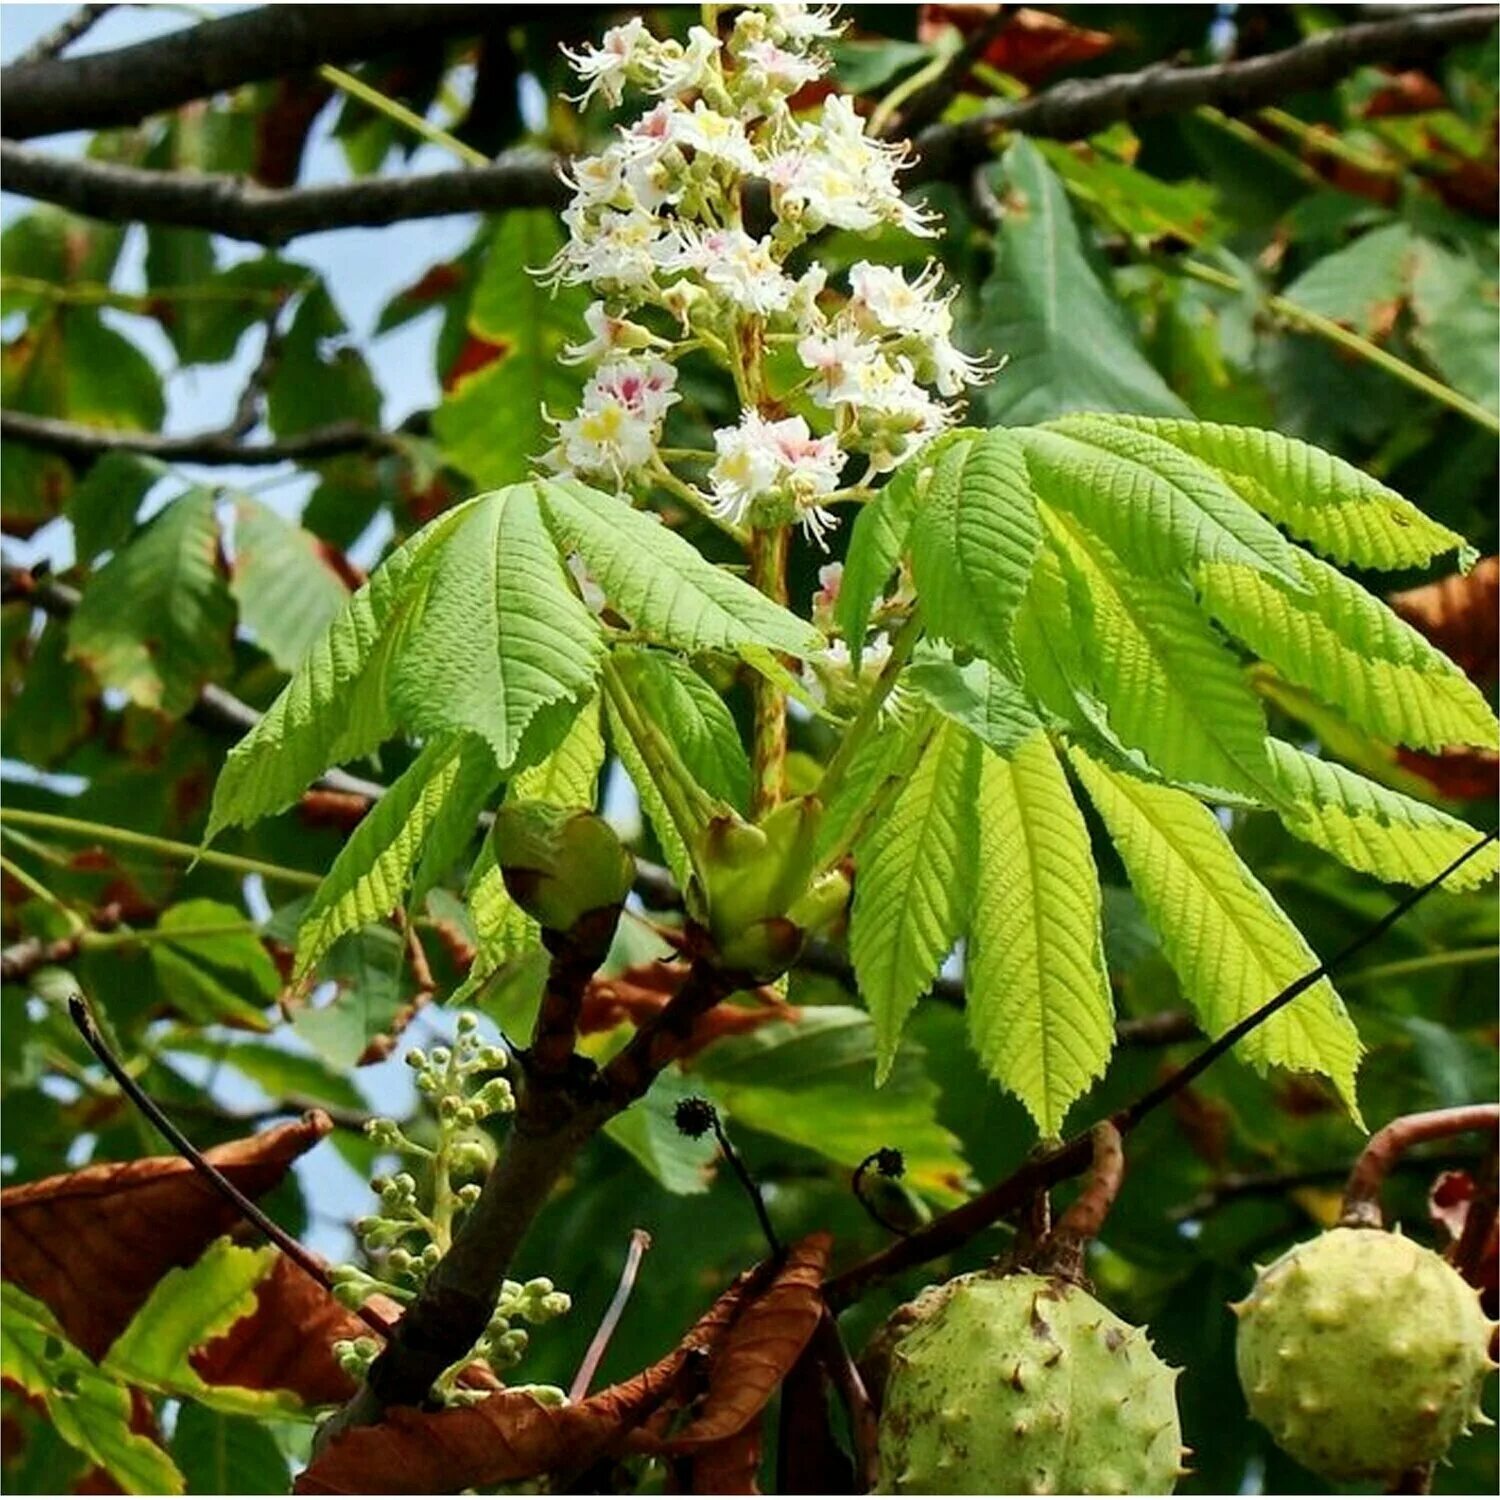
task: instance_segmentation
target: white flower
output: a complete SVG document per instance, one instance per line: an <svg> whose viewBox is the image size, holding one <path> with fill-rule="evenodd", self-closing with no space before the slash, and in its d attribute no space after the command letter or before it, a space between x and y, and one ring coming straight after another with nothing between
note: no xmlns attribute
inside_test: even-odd
<svg viewBox="0 0 1500 1500"><path fill-rule="evenodd" d="M572 208L583 210L610 205L619 197L625 184L622 160L618 152L608 151L598 156L578 158L558 170L559 178L573 191Z"/></svg>
<svg viewBox="0 0 1500 1500"><path fill-rule="evenodd" d="M651 287L658 266L658 247L663 234L660 220L639 208L624 212L606 209L592 225L579 210L570 208L562 214L571 236L552 266L555 279L623 290L639 290Z"/></svg>
<svg viewBox="0 0 1500 1500"><path fill-rule="evenodd" d="M621 102L625 83L651 61L657 50L657 44L638 15L626 23L606 31L598 48L588 44L575 51L565 47L561 49L575 71L587 86L576 102L584 106L597 90L612 107Z"/></svg>
<svg viewBox="0 0 1500 1500"><path fill-rule="evenodd" d="M821 76L824 71L824 62L782 48L769 38L748 43L741 52L740 59L750 85L757 90L767 90L790 95Z"/></svg>
<svg viewBox="0 0 1500 1500"><path fill-rule="evenodd" d="M689 270L726 295L738 308L764 316L788 308L798 288L783 272L772 251L770 239L755 240L741 229L715 229L706 233L686 227L675 232L677 248L666 251L662 258L663 270Z"/></svg>
<svg viewBox="0 0 1500 1500"><path fill-rule="evenodd" d="M754 8L765 15L774 34L782 40L804 45L808 42L837 36L843 29L832 6L809 5L802 0L792 0L792 3L778 3L759 5Z"/></svg>
<svg viewBox="0 0 1500 1500"><path fill-rule="evenodd" d="M817 504L818 499L834 491L846 459L834 436L813 437L803 417L793 417L771 423L752 410L743 415L739 426L717 430L714 437L718 456L709 474L716 512L739 522L759 498L778 493L793 501L805 530L821 543L824 532L837 524L836 518Z"/></svg>
<svg viewBox="0 0 1500 1500"><path fill-rule="evenodd" d="M823 407L858 400L871 380L865 368L883 359L879 346L850 328L842 328L835 331L809 335L798 341L797 352L803 363L816 377L812 386L813 398Z"/></svg>
<svg viewBox="0 0 1500 1500"><path fill-rule="evenodd" d="M613 474L617 480L648 465L654 456L661 422L668 408L679 399L674 390L677 371L660 360L646 362L621 359L602 365L586 388L577 415L558 424L559 452L564 463L576 471Z"/></svg>
<svg viewBox="0 0 1500 1500"><path fill-rule="evenodd" d="M585 310L584 321L592 336L586 341L565 346L561 357L564 363L594 363L619 351L645 348L658 341L648 329L624 318L611 316L603 302L595 301Z"/></svg>
<svg viewBox="0 0 1500 1500"><path fill-rule="evenodd" d="M953 327L949 299L934 295L943 275L939 266L930 261L914 282L908 282L899 268L860 262L851 268L849 275L851 291L850 309L858 325L874 331L902 334L923 338L946 335Z"/></svg>
<svg viewBox="0 0 1500 1500"><path fill-rule="evenodd" d="M691 149L701 157L724 164L741 173L754 174L759 171L759 162L741 121L719 113L700 98L691 111L681 110L671 115L671 138L675 144Z"/></svg>
<svg viewBox="0 0 1500 1500"><path fill-rule="evenodd" d="M689 32L689 41L686 49L674 42L663 43L658 56L654 93L678 95L701 90L717 73L717 58L721 45L718 38L701 26L694 25Z"/></svg>
<svg viewBox="0 0 1500 1500"><path fill-rule="evenodd" d="M906 143L885 143L865 135L865 125L848 96L833 94L824 100L814 139L814 154L824 157L823 174L831 179L836 171L853 180L870 204L877 205L881 220L897 224L914 234L929 235L935 232L929 213L905 202L896 183L896 174L909 161L910 149Z"/></svg>

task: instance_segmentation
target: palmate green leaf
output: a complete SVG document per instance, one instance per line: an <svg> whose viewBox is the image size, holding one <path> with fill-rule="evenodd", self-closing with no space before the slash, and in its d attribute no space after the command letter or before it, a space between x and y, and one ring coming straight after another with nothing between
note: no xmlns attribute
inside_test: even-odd
<svg viewBox="0 0 1500 1500"><path fill-rule="evenodd" d="M887 1055L877 1044L870 1016L852 1006L818 1005L805 1008L797 1021L777 1021L714 1043L695 1058L688 1078L703 1079L737 1125L801 1146L843 1167L853 1168L882 1146L899 1141L907 1166L904 1182L933 1202L949 1205L961 1198L969 1174L959 1141L937 1121L939 1089L928 1074L922 1048L910 1041L899 1042ZM888 1085L872 1092L868 1078L878 1055Z"/></svg>
<svg viewBox="0 0 1500 1500"><path fill-rule="evenodd" d="M883 799L912 771L937 722L932 714L919 708L917 712L905 712L887 719L878 733L867 735L858 746L831 801L827 803L817 832L816 857L820 865L830 864L845 855L883 814Z"/></svg>
<svg viewBox="0 0 1500 1500"><path fill-rule="evenodd" d="M1214 814L1186 793L1115 772L1076 747L1070 751L1071 762L1112 837L1134 889L1188 998L1208 1034L1216 1037L1317 966L1317 956L1260 883L1242 863ZM1272 1065L1327 1074L1357 1121L1355 1077L1362 1051L1358 1034L1334 988L1325 977L1276 1013L1239 1044L1245 1057L1262 1071Z"/></svg>
<svg viewBox="0 0 1500 1500"><path fill-rule="evenodd" d="M421 589L437 547L477 502L468 502L436 519L388 557L336 617L258 724L231 750L215 788L205 841L226 827L249 824L289 806L328 767L371 752L396 731L388 699L392 661L401 647L409 614L420 601Z"/></svg>
<svg viewBox="0 0 1500 1500"><path fill-rule="evenodd" d="M43 1405L49 1422L64 1442L108 1473L126 1494L183 1494L184 1480L165 1452L149 1437L131 1431L132 1402L127 1388L102 1371L69 1341L46 1306L7 1281L0 1284L0 1373L7 1383Z"/></svg>
<svg viewBox="0 0 1500 1500"><path fill-rule="evenodd" d="M183 1474L190 1495L229 1495L284 1494L290 1487L290 1467L269 1428L251 1418L224 1414L189 1401L182 1404L172 1435L171 1454Z"/></svg>
<svg viewBox="0 0 1500 1500"><path fill-rule="evenodd" d="M1297 439L1262 429L1139 416L1110 416L1112 425L1152 434L1207 464L1249 505L1322 554L1345 564L1378 570L1420 566L1444 551L1466 548L1462 537L1433 521L1398 494L1349 463Z"/></svg>
<svg viewBox="0 0 1500 1500"><path fill-rule="evenodd" d="M668 1068L658 1075L646 1096L606 1122L602 1131L669 1192L676 1194L697 1194L707 1191L713 1180L719 1147L712 1133L692 1140L676 1127L674 1112L679 1101L703 1092L675 1068Z"/></svg>
<svg viewBox="0 0 1500 1500"><path fill-rule="evenodd" d="M990 1075L1024 1102L1045 1138L1060 1135L1068 1108L1105 1069L1114 1043L1112 998L1104 961L1100 888L1086 827L1046 734L1038 728L1008 757L982 751L976 810L979 846L965 970L966 1014L972 1046Z"/></svg>
<svg viewBox="0 0 1500 1500"><path fill-rule="evenodd" d="M391 700L404 726L422 736L463 729L487 739L501 771L515 763L525 733L540 710L560 700L581 699L590 693L604 650L599 624L575 593L542 519L535 485L517 484L483 497L436 547L425 597L392 668Z"/></svg>
<svg viewBox="0 0 1500 1500"><path fill-rule="evenodd" d="M348 599L350 590L327 561L315 537L250 496L238 496L234 501L235 545L230 587L239 605L241 623L250 630L278 667L292 673L325 633Z"/></svg>
<svg viewBox="0 0 1500 1500"><path fill-rule="evenodd" d="M997 233L994 270L983 286L980 328L985 344L1008 361L984 393L982 409L991 424L1038 422L1074 410L1113 410L1181 414L1186 408L1144 356L1118 302L1102 284L1087 256L1063 186L1032 143L1021 136L1004 152L995 186L1007 208Z"/></svg>
<svg viewBox="0 0 1500 1500"><path fill-rule="evenodd" d="M1001 428L973 437L962 435L947 444L931 463L932 475L913 521L910 540L913 573L929 635L981 651L1002 663L1013 659L1012 628L1043 533L1028 471L1027 453L1017 437Z"/></svg>
<svg viewBox="0 0 1500 1500"><path fill-rule="evenodd" d="M940 721L917 764L885 813L856 848L856 878L848 941L861 995L874 1021L879 1059L877 1081L887 1079L907 1015L930 983L963 930L974 867L976 830L974 817L980 746L955 723Z"/></svg>
<svg viewBox="0 0 1500 1500"><path fill-rule="evenodd" d="M433 429L447 459L485 488L526 480L537 458L556 439L547 417L574 409L583 383L583 367L559 359L565 345L579 334L588 297L583 287L549 288L538 281L535 271L549 262L563 243L563 232L553 211L537 209L509 211L497 219L474 292L467 322L471 336L496 346L496 357L474 373L461 377L433 414Z"/></svg>
<svg viewBox="0 0 1500 1500"><path fill-rule="evenodd" d="M134 703L178 717L193 705L203 683L227 676L231 668L230 640L234 624L234 609L221 566L214 497L207 490L191 489L173 501L115 554L91 582L69 624L70 654L86 663L103 685L124 691Z"/></svg>
<svg viewBox="0 0 1500 1500"><path fill-rule="evenodd" d="M934 708L967 729L992 750L1006 756L1013 754L1041 728L1041 721L1025 693L989 662L977 658L961 666L950 660L933 659L916 662L906 670L901 681Z"/></svg>
<svg viewBox="0 0 1500 1500"><path fill-rule="evenodd" d="M758 647L802 657L824 647L820 633L740 579L709 563L691 544L627 502L572 480L545 480L536 485L542 509L557 547L564 554L576 551L612 605L648 638L689 653L708 651L742 652ZM753 651L746 658L758 665Z"/></svg>
<svg viewBox="0 0 1500 1500"><path fill-rule="evenodd" d="M1280 576L1292 589L1300 586L1293 546L1267 521L1243 502L1221 478L1163 439L1095 415L1077 415L1015 435L1024 448L1036 496L1054 509L1066 511L1103 539L1126 566L1158 576L1190 571L1207 562L1234 561Z"/></svg>
<svg viewBox="0 0 1500 1500"><path fill-rule="evenodd" d="M539 763L516 774L507 792L507 800L541 801L557 807L594 808L597 798L597 781L606 757L597 696L582 706L559 745ZM477 941L477 952L464 993L508 962L540 944L540 926L517 906L506 890L490 839L486 839L469 875L465 899Z"/></svg>
<svg viewBox="0 0 1500 1500"><path fill-rule="evenodd" d="M612 662L641 712L670 740L685 768L700 787L710 795L744 812L750 795L751 768L736 724L720 695L686 660L666 652L618 646L612 653Z"/></svg>
<svg viewBox="0 0 1500 1500"><path fill-rule="evenodd" d="M226 903L200 898L176 904L163 912L156 926L156 940L147 945L150 960L164 998L183 1016L200 1024L225 1023L262 1031L272 1029L265 1012L281 991L278 970L255 933L243 930L246 920L241 910Z"/></svg>
<svg viewBox="0 0 1500 1500"><path fill-rule="evenodd" d="M1424 239L1417 244L1411 291L1411 303L1415 321L1413 340L1450 385L1495 412L1500 412L1500 342L1495 339L1496 279L1472 259Z"/></svg>
<svg viewBox="0 0 1500 1500"><path fill-rule="evenodd" d="M1292 680L1348 714L1360 726L1390 742L1436 751L1454 745L1494 745L1500 728L1483 695L1459 668L1383 603L1329 565L1305 555L1298 560L1304 586L1300 593L1284 588L1280 582L1238 565L1211 565L1198 575L1203 605L1223 627Z"/></svg>
<svg viewBox="0 0 1500 1500"><path fill-rule="evenodd" d="M1067 583L1067 616L1039 621L1040 630L1058 638L1054 649L1077 652L1077 665L1086 675L1082 688L1096 703L1112 738L1159 777L1217 799L1255 803L1261 799L1268 771L1263 710L1234 657L1225 650L1199 612L1188 587L1174 580L1158 581L1127 572L1106 546L1068 515L1044 507L1046 521L1061 549L1060 566Z"/></svg>
<svg viewBox="0 0 1500 1500"><path fill-rule="evenodd" d="M452 863L472 835L477 814L501 777L487 744L476 735L454 734L434 738L353 831L314 895L298 931L295 978L303 979L338 938L365 925L385 921L403 901L419 863L431 849L440 851L430 862L441 869Z"/></svg>
<svg viewBox="0 0 1500 1500"><path fill-rule="evenodd" d="M1416 885L1426 883L1467 849L1479 844L1482 834L1457 818L1327 761L1311 756L1282 741L1270 742L1276 812L1291 833L1323 849L1348 866L1384 880ZM1500 852L1493 843L1444 882L1447 889L1472 890L1493 877L1500 866Z"/></svg>
<svg viewBox="0 0 1500 1500"><path fill-rule="evenodd" d="M271 1268L278 1253L272 1246L251 1249L236 1245L226 1236L215 1241L192 1266L175 1268L163 1278L101 1360L101 1368L123 1382L161 1394L192 1399L219 1410L250 1415L295 1414L303 1410L301 1400L289 1392L209 1385L191 1365L190 1355L256 1311L255 1289Z"/></svg>

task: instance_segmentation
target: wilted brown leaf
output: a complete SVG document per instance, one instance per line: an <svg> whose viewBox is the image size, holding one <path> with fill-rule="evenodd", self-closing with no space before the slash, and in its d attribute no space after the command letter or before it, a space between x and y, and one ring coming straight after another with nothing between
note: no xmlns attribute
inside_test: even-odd
<svg viewBox="0 0 1500 1500"><path fill-rule="evenodd" d="M306 1272L281 1254L257 1287L255 1311L190 1356L191 1366L206 1383L258 1390L290 1390L310 1405L339 1404L353 1396L356 1385L333 1358L333 1342L369 1334L367 1326ZM393 1316L400 1311L393 1305L380 1310Z"/></svg>
<svg viewBox="0 0 1500 1500"><path fill-rule="evenodd" d="M728 1494L757 1495L761 1493L757 1480L763 1446L763 1421L756 1421L732 1437L696 1451L688 1462L690 1493L704 1495L721 1495Z"/></svg>
<svg viewBox="0 0 1500 1500"><path fill-rule="evenodd" d="M1429 1197L1429 1211L1432 1221L1446 1233L1450 1242L1446 1253L1449 1259L1456 1262L1468 1223L1470 1210L1478 1194L1474 1178L1467 1171L1445 1171L1436 1178ZM1500 1229L1492 1218L1484 1245L1478 1246L1473 1265L1459 1266L1467 1278L1482 1291L1487 1315L1495 1318L1500 1300Z"/></svg>
<svg viewBox="0 0 1500 1500"><path fill-rule="evenodd" d="M689 967L684 963L656 961L631 966L616 977L592 979L586 987L579 1019L579 1030L584 1033L608 1031L626 1021L638 1027L657 1016L679 987ZM753 1007L726 1001L714 1006L696 1020L691 1038L681 1055L689 1058L717 1039L753 1030L773 1020L795 1020L800 1013L767 987L751 992L759 1003Z"/></svg>
<svg viewBox="0 0 1500 1500"><path fill-rule="evenodd" d="M238 1212L182 1156L98 1164L0 1192L0 1252L6 1278L49 1306L70 1338L94 1359L101 1357L168 1271L194 1263L211 1242L240 1223ZM247 1196L258 1197L278 1185L293 1162L331 1130L331 1120L319 1110L301 1119L209 1150L204 1155Z"/></svg>
<svg viewBox="0 0 1500 1500"><path fill-rule="evenodd" d="M985 64L1034 86L1060 69L1096 58L1114 48L1114 38L1108 33L1079 27L1057 15L1024 7L1012 11L997 34L986 47L981 58ZM923 41L933 41L948 25L957 28L966 38L988 23L1000 7L994 4L926 4L921 7L917 36Z"/></svg>
<svg viewBox="0 0 1500 1500"><path fill-rule="evenodd" d="M769 1286L757 1295L736 1319L713 1359L706 1391L692 1422L663 1442L664 1451L685 1452L719 1442L738 1434L758 1416L771 1396L794 1365L816 1329L824 1308L821 1287L832 1239L819 1232L793 1245Z"/></svg>
<svg viewBox="0 0 1500 1500"><path fill-rule="evenodd" d="M394 1407L377 1426L349 1429L335 1437L296 1482L299 1494L447 1493L517 1482L544 1474L575 1475L627 1447L647 1451L678 1451L702 1449L747 1428L815 1328L821 1303L820 1285L829 1250L829 1236L815 1235L793 1247L780 1267L761 1266L737 1279L666 1357L635 1377L572 1406L545 1407L524 1393L502 1390L476 1406L433 1412ZM701 1391L703 1371L709 1371L701 1416L673 1439L641 1430L646 1420L691 1396L684 1384ZM719 1364L730 1363L728 1380L765 1393L751 1396L720 1391ZM801 1306L816 1303L809 1318Z"/></svg>
<svg viewBox="0 0 1500 1500"><path fill-rule="evenodd" d="M1458 664L1478 686L1485 687L1493 683L1500 669L1500 557L1492 556L1482 560L1467 574L1453 573L1430 584L1391 595L1388 603L1398 614Z"/></svg>

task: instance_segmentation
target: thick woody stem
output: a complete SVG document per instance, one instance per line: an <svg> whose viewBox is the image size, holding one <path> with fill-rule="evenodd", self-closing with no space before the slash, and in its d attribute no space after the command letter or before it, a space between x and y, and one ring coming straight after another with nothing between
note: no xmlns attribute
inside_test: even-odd
<svg viewBox="0 0 1500 1500"><path fill-rule="evenodd" d="M754 772L752 813L756 818L783 800L787 743L785 698L782 690L758 672L752 680L754 719L752 752ZM778 526L753 529L750 544L750 581L777 604L787 604L786 571L789 535L788 528Z"/></svg>
<svg viewBox="0 0 1500 1500"><path fill-rule="evenodd" d="M548 978L535 1024L528 1060L529 1068L538 1075L556 1077L566 1072L576 1046L577 1026L586 987L605 957L619 919L620 907L611 905L586 913L569 933L544 931L542 939L551 956Z"/></svg>
<svg viewBox="0 0 1500 1500"><path fill-rule="evenodd" d="M1480 1129L1500 1133L1500 1104L1484 1104L1427 1112L1400 1117L1373 1134L1355 1164L1345 1188L1341 1224L1353 1227L1382 1228L1380 1196L1386 1177L1406 1150L1418 1144Z"/></svg>

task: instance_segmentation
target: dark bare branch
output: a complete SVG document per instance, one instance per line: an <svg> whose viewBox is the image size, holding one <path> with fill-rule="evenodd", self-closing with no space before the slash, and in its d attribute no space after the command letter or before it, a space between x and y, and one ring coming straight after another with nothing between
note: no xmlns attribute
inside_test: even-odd
<svg viewBox="0 0 1500 1500"><path fill-rule="evenodd" d="M284 439L262 442L243 442L231 428L178 436L100 428L7 409L0 411L0 437L81 461L117 452L133 453L170 462L189 462L212 466L251 466L290 462L309 462L348 453L383 447L390 441L384 435L352 422L338 422Z"/></svg>
<svg viewBox="0 0 1500 1500"><path fill-rule="evenodd" d="M33 45L16 58L12 66L28 66L56 58L87 33L105 15L116 7L112 4L82 4L56 27L36 40Z"/></svg>
<svg viewBox="0 0 1500 1500"><path fill-rule="evenodd" d="M340 5L276 4L214 20L135 45L76 58L17 63L0 70L0 133L18 139L60 132L132 124L156 112L248 83L337 62L362 59L427 39L479 31L494 19L483 5Z"/></svg>
<svg viewBox="0 0 1500 1500"><path fill-rule="evenodd" d="M556 160L547 153L521 150L504 154L488 167L405 176L364 178L355 181L289 189L269 189L247 179L225 175L152 171L83 159L65 158L6 140L0 143L0 180L7 191L58 204L84 216L116 222L136 221L206 229L230 238L265 244L280 244L298 236L338 228L383 226L401 221L530 207L561 207L568 195L556 172Z"/></svg>
<svg viewBox="0 0 1500 1500"><path fill-rule="evenodd" d="M960 124L932 126L916 138L918 157L909 181L960 180L989 155L994 137L1002 131L1062 140L1082 139L1116 123L1184 112L1208 104L1233 114L1262 107L1295 93L1326 87L1367 63L1408 66L1454 46L1486 37L1500 14L1493 5L1456 8L1414 11L1397 17L1324 32L1284 50L1249 59L1196 67L1150 67L1136 72L1060 83L1026 100L988 108Z"/></svg>
<svg viewBox="0 0 1500 1500"><path fill-rule="evenodd" d="M273 245L312 232L464 213L561 204L565 196L554 159L541 152L509 154L488 167L282 190L267 189L234 177L147 171L92 161L63 159L7 141L0 143L0 177L9 191L62 205L90 217L204 228L234 238ZM1083 138L1117 121L1180 112L1208 103L1230 111L1259 107L1296 92L1332 83L1362 63L1409 65L1448 47L1481 38L1494 26L1497 12L1490 6L1411 14L1328 32L1280 52L1249 60L1195 68L1159 68L1059 84L1027 100L995 106L957 125L934 125L917 136L918 159L908 181L961 180L989 155L995 135L1008 131L1065 140Z"/></svg>

